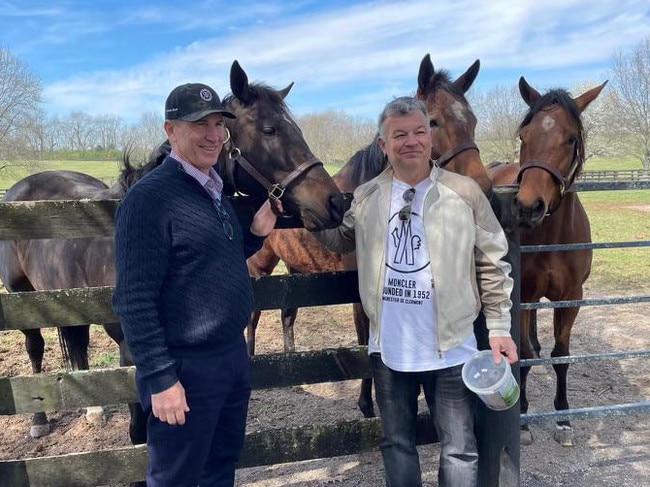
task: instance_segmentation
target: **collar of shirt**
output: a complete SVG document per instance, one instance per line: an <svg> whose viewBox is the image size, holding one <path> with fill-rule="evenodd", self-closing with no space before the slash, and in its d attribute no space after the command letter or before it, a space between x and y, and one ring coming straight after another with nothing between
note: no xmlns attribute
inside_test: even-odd
<svg viewBox="0 0 650 487"><path fill-rule="evenodd" d="M209 170L209 175L207 175L185 160L173 151L169 155L174 159L179 161L184 171L198 181L201 185L210 195L213 199L220 200L223 188L223 181L215 170L211 167Z"/></svg>

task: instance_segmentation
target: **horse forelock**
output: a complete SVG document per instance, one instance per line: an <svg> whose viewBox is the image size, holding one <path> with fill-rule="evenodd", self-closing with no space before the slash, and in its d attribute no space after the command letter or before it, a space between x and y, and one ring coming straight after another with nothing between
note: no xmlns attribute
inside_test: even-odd
<svg viewBox="0 0 650 487"><path fill-rule="evenodd" d="M263 83L256 82L249 84L246 93L246 99L238 99L234 94L230 93L225 96L222 103L228 108L236 109L238 104L245 108L257 103L274 106L274 110L281 110L288 113L288 108L281 94L273 88Z"/></svg>
<svg viewBox="0 0 650 487"><path fill-rule="evenodd" d="M576 148L576 159L578 166L575 174L575 178L579 175L583 167L585 160L584 142L585 138L584 128L580 112L569 92L561 88L556 88L550 90L535 101L526 114L518 129L520 131L531 122L534 116L543 111L548 111L557 106L567 112L576 123L578 132L578 138Z"/></svg>
<svg viewBox="0 0 650 487"><path fill-rule="evenodd" d="M429 80L424 90L421 90L420 95L425 98L433 94L439 90L443 89L459 97L464 98L464 94L461 89L460 89L454 85L449 72L443 69L434 73Z"/></svg>

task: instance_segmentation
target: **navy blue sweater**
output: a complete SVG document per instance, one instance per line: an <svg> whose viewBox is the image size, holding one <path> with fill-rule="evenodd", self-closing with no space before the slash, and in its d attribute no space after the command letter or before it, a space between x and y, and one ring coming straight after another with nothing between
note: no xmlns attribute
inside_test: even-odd
<svg viewBox="0 0 650 487"><path fill-rule="evenodd" d="M168 157L163 163L130 188L117 209L115 224L116 285L113 297L113 308L120 317L123 331L138 371L152 393L160 392L177 382L176 358L191 355L210 355L219 354L240 342L252 310L252 289L245 259L261 247L264 238L253 236L248 229L242 231L232 207L226 198L222 200L234 229L233 241L226 237L217 211L210 196L200 183L183 171L179 162Z"/></svg>

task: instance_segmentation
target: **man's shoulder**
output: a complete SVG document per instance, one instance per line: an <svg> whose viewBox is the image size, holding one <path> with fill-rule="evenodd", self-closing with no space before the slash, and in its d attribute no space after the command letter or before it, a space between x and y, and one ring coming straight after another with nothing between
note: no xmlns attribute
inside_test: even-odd
<svg viewBox="0 0 650 487"><path fill-rule="evenodd" d="M444 169L439 169L437 180L438 183L457 194L464 199L475 200L484 194L477 182L470 177L452 172Z"/></svg>

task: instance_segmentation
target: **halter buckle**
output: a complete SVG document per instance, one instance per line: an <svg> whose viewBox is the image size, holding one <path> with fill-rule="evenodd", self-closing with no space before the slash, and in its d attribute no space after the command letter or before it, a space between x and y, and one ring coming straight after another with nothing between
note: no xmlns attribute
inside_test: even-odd
<svg viewBox="0 0 650 487"><path fill-rule="evenodd" d="M281 199L284 194L285 190L279 183L275 183L270 186L268 190L268 198L273 201L277 201Z"/></svg>

